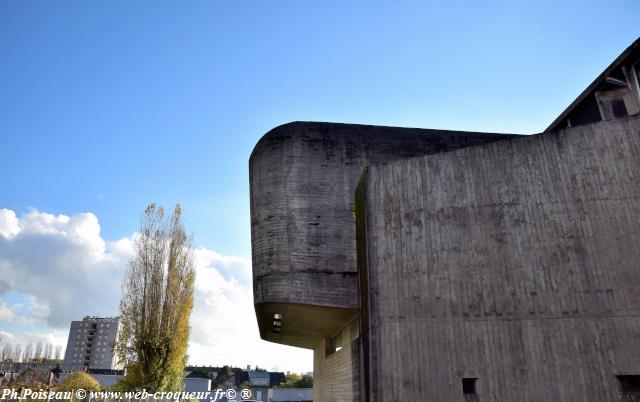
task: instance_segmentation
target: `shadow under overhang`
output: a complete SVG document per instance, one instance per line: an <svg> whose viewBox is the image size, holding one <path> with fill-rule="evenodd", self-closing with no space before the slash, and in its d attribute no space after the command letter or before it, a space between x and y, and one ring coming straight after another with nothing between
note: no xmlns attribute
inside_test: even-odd
<svg viewBox="0 0 640 402"><path fill-rule="evenodd" d="M261 338L271 342L292 346L310 349L314 349L323 339L335 335L359 311L355 309L350 309L290 303L258 303L255 307ZM276 314L280 316L278 320L273 319ZM280 321L278 325L274 325L274 321Z"/></svg>

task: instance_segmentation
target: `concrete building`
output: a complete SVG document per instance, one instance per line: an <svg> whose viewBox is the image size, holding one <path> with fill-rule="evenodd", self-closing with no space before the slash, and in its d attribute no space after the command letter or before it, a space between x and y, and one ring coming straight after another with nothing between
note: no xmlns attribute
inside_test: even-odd
<svg viewBox="0 0 640 402"><path fill-rule="evenodd" d="M611 65L604 70L575 100L544 132L550 132L560 129L606 120L610 120L630 115L637 115L640 111L640 62L640 46L637 41L617 57Z"/></svg>
<svg viewBox="0 0 640 402"><path fill-rule="evenodd" d="M118 359L114 351L114 346L120 331L119 317L103 317L87 316L81 321L72 321L63 365L64 371L72 371L88 369L122 369L123 365L118 363Z"/></svg>
<svg viewBox="0 0 640 402"><path fill-rule="evenodd" d="M255 370L247 369L237 373L237 385L248 384L252 394L252 399L256 401L268 402L268 392L272 385L271 382L271 373L261 370Z"/></svg>
<svg viewBox="0 0 640 402"><path fill-rule="evenodd" d="M640 401L640 186L640 41L633 43L543 134L524 136L320 123L292 123L273 129L258 142L250 158L252 248L255 310L262 339L314 350L314 401L454 401L583 402Z"/></svg>
<svg viewBox="0 0 640 402"><path fill-rule="evenodd" d="M211 390L211 379L207 378L189 377L185 377L183 383L183 390L186 392L207 392ZM210 401L210 398L203 398L198 401L203 402Z"/></svg>

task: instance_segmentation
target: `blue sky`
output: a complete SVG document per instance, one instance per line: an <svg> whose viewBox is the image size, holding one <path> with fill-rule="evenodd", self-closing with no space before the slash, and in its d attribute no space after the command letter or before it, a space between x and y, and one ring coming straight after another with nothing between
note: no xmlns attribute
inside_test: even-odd
<svg viewBox="0 0 640 402"><path fill-rule="evenodd" d="M132 232L145 205L153 200L167 206L179 201L184 206L188 227L196 236L196 242L227 254L250 255L247 160L255 142L271 127L294 120L311 120L527 133L541 131L624 48L639 35L640 2L634 1L506 1L328 2L116 1L100 2L70 1L40 2L7 0L0 3L0 127L5 168L0 173L2 206L22 213L31 207L56 213L94 212L99 216L104 235L114 239Z"/></svg>
<svg viewBox="0 0 640 402"><path fill-rule="evenodd" d="M33 209L55 215L88 212L98 217L101 237L108 242L132 235L144 206L153 201L168 207L179 201L184 207L186 227L195 234L195 244L226 256L250 257L248 159L255 142L272 127L295 120L308 120L519 133L541 132L621 51L640 35L640 1L371 1L187 1L53 1L7 0L0 2L0 133L1 139L0 206L22 217ZM14 302L25 295L8 293Z"/></svg>

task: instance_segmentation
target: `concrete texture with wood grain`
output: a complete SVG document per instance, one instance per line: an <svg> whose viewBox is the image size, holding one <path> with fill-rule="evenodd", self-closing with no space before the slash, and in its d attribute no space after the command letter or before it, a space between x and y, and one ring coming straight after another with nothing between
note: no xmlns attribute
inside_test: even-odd
<svg viewBox="0 0 640 402"><path fill-rule="evenodd" d="M510 135L330 123L296 122L274 128L258 142L250 158L250 185L254 300L262 339L314 349L323 338L339 330L341 320L350 319L358 307L355 230L353 214L354 192L364 167L373 164L384 164L392 160L446 151L515 137ZM309 320L310 314L304 314L299 307L289 307L290 304L345 309L332 316L325 310L310 310L316 317ZM272 332L271 324L274 312L284 316L281 333ZM326 322L326 331L318 331L318 322ZM314 331L305 331L309 326Z"/></svg>
<svg viewBox="0 0 640 402"><path fill-rule="evenodd" d="M364 236L366 280L363 336L368 336L368 401L464 401L462 378L477 378L475 400L497 402L604 402L639 400L634 396L621 396L617 375L640 375L640 115L542 134L370 166L364 184Z"/></svg>

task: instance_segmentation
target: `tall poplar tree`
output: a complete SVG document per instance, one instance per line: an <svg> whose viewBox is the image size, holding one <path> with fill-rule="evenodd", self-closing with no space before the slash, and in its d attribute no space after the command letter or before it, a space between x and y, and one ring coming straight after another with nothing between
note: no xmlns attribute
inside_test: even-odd
<svg viewBox="0 0 640 402"><path fill-rule="evenodd" d="M33 348L31 343L27 343L29 344L26 344L23 357L23 361L25 362L29 362L32 360L33 356Z"/></svg>
<svg viewBox="0 0 640 402"><path fill-rule="evenodd" d="M9 361L12 359L13 355L13 348L11 344L5 344L1 352L1 359L4 363L4 361Z"/></svg>
<svg viewBox="0 0 640 402"><path fill-rule="evenodd" d="M60 345L56 345L55 350L55 355L54 359L56 360L60 360L61 356L62 346Z"/></svg>
<svg viewBox="0 0 640 402"><path fill-rule="evenodd" d="M42 341L39 341L36 346L34 358L37 362L40 362L42 360L43 350L43 346Z"/></svg>
<svg viewBox="0 0 640 402"><path fill-rule="evenodd" d="M193 304L193 290L195 275L195 266L190 237L186 233L182 222L180 205L176 206L172 215L167 217L163 209L151 203L146 209L141 222L141 230L135 241L135 254L129 262L129 267L122 286L123 293L120 305L121 323L121 335L116 345L118 355L128 369L119 386L126 389L145 389L157 391L178 391L182 388L183 371L187 361L187 351L190 328L189 319Z"/></svg>
<svg viewBox="0 0 640 402"><path fill-rule="evenodd" d="M13 361L16 362L20 362L20 360L22 356L22 345L18 344L16 344L14 348L14 352Z"/></svg>

